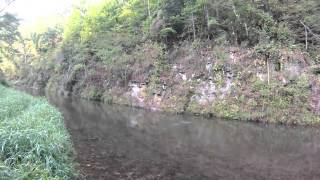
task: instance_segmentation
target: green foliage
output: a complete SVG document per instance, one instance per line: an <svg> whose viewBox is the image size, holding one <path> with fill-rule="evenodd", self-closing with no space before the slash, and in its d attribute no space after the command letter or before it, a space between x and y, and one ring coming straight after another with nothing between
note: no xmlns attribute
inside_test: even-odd
<svg viewBox="0 0 320 180"><path fill-rule="evenodd" d="M170 67L175 63L189 71L204 65L207 57L214 57L213 74L217 88L222 88L225 82L225 69L232 65L242 70L242 62L250 69L238 73L248 74L251 81L255 73L256 61L247 63L242 54L244 48L255 57L250 58L259 59L268 63L279 64L280 54L283 49L300 48L305 47L305 29L301 22L305 23L308 27L308 51L316 63L320 63L319 49L320 20L319 22L320 3L316 0L287 1L269 0L264 1L234 0L128 0L124 1L114 0L108 0L92 5L81 5L74 7L68 19L63 26L63 30L57 26L44 32L31 34L31 39L25 39L15 48L10 46L17 41L18 36L17 31L18 22L13 16L0 17L0 23L13 25L0 27L0 33L5 33L0 38L0 50L7 53L2 53L1 57L13 55L10 59L18 65L31 69L35 80L45 82L46 77L54 76L55 82L51 81L49 85L63 85L64 90L80 94L85 98L110 102L117 101L106 89L115 86L126 87L130 78L139 81L149 80L148 89L151 93L160 87L170 71ZM248 89L240 89L257 96L257 101L243 94L214 103L211 107L204 109L197 104L190 104L189 108L195 111L200 109L204 112L216 112L224 117L233 118L249 118L248 112L258 110L257 117L267 115L281 122L291 113L311 114L306 108L308 92L306 88L306 82L303 78L287 86L274 82L271 76L271 83L255 82L237 82L246 84ZM176 58L171 56L179 46L192 41L191 49L182 53L192 53L193 57L188 54L182 58L181 52L177 51ZM230 54L226 50L225 45L241 47L237 53L238 61L230 62ZM175 96L169 100L184 108L188 102L187 93L177 97ZM61 50L63 58L55 58L53 53ZM204 78L208 75L204 72L196 78ZM275 108L289 110L281 112ZM259 62L262 68L266 64ZM28 75L26 70L23 74ZM174 62L169 62L172 58ZM59 81L63 77L63 82Z"/></svg>
<svg viewBox="0 0 320 180"><path fill-rule="evenodd" d="M63 37L66 41L67 40L74 38L79 38L80 36L81 29L82 23L82 17L81 13L83 13L78 9L76 8L75 10L74 8L66 23L65 24L64 28Z"/></svg>
<svg viewBox="0 0 320 180"><path fill-rule="evenodd" d="M164 73L166 73L168 72L170 68L169 64L167 60L167 55L163 48L165 48L163 44L157 44L159 45L155 45L155 49L156 47L159 53L159 54L156 61L155 60L154 65L155 67L153 71L154 79L153 79L156 84L160 83L159 77Z"/></svg>
<svg viewBox="0 0 320 180"><path fill-rule="evenodd" d="M103 102L110 104L114 103L113 102L113 98L112 95L108 94L110 93L105 92L103 95L102 100L103 98Z"/></svg>
<svg viewBox="0 0 320 180"><path fill-rule="evenodd" d="M18 30L19 22L19 21L14 15L7 13L3 14L5 15L0 15L0 62L1 62L3 58L8 58L12 57L17 50L14 46L13 46L15 42L17 42L20 36L20 34Z"/></svg>
<svg viewBox="0 0 320 180"><path fill-rule="evenodd" d="M32 33L31 36L31 40L36 50L40 53L47 53L54 50L62 39L62 29L59 27L55 27L51 28L48 28L45 32L41 33Z"/></svg>
<svg viewBox="0 0 320 180"><path fill-rule="evenodd" d="M91 100L99 101L102 100L103 94L103 93L100 88L99 90L97 87L90 86L86 88L85 88L81 95L82 97L83 98Z"/></svg>
<svg viewBox="0 0 320 180"><path fill-rule="evenodd" d="M5 88L0 85L0 106L2 107L0 113L0 174L2 178L7 179L72 179L76 176L71 157L73 151L70 140L64 125L61 114L57 110L51 106L43 99L36 99L28 95Z"/></svg>
<svg viewBox="0 0 320 180"><path fill-rule="evenodd" d="M177 34L177 33L173 28L169 27L167 28L165 28L160 31L160 36L163 38L168 38L173 36Z"/></svg>
<svg viewBox="0 0 320 180"><path fill-rule="evenodd" d="M240 107L236 104L231 104L225 100L222 101L214 103L211 107L211 111L215 113L216 116L221 117L228 119L232 119L246 120L246 118L241 114L245 114L240 110Z"/></svg>
<svg viewBox="0 0 320 180"><path fill-rule="evenodd" d="M315 119L309 109L310 109L308 99L310 96L309 81L306 75L302 74L295 82L287 86L283 86L282 84L276 82L272 82L268 85L258 80L253 84L252 88L253 92L256 92L260 94L260 97L256 99L258 103L256 107L261 107L266 114L267 120L271 122L290 123L294 123L305 124L304 119L300 116L307 115L313 119ZM290 113L290 118L287 117Z"/></svg>
<svg viewBox="0 0 320 180"><path fill-rule="evenodd" d="M222 49L218 47L214 47L213 51L214 53L214 55L219 62L225 62L228 58L228 54Z"/></svg>
<svg viewBox="0 0 320 180"><path fill-rule="evenodd" d="M303 74L297 81L285 86L273 80L269 85L257 79L253 83L246 86L251 89L250 94L246 93L242 93L239 88L237 96L232 95L221 100L213 102L211 106L207 111L212 113L217 116L230 119L261 121L284 124L315 124L319 122L319 118L314 113L310 111L309 98L310 97L309 82L307 75Z"/></svg>
<svg viewBox="0 0 320 180"><path fill-rule="evenodd" d="M73 71L75 74L85 69L85 65L83 64L78 64L73 67Z"/></svg>
<svg viewBox="0 0 320 180"><path fill-rule="evenodd" d="M122 53L127 51L134 47L137 42L136 37L133 36L127 33L106 32L106 33L101 34L97 34L96 36L91 39L90 43L91 51L93 51L95 55L95 59L98 60L103 61L106 65L110 67L119 65L120 60L119 57Z"/></svg>
<svg viewBox="0 0 320 180"><path fill-rule="evenodd" d="M37 62L40 58L31 50L34 48L44 59L51 59L51 52L58 47L63 37L63 51L66 58L66 66L73 65L80 63L88 64L88 61L95 60L102 61L109 66L122 62L117 55L129 52L142 42L148 39L150 35L157 40L169 43L182 40L198 39L202 41L206 39L213 39L215 43L223 45L238 45L255 47L267 45L274 46L292 46L298 43L302 47L305 43L305 30L300 21L304 22L310 29L308 40L309 44L308 51L317 64L320 58L318 52L320 48L319 31L320 23L319 19L320 3L316 0L305 0L296 2L290 1L285 2L273 0L263 1L233 0L183 0L179 1L163 0L128 0L124 1L112 0L107 0L90 6L89 1L84 1L79 5L74 7L69 17L63 25L50 28L44 33L33 33L30 40L25 39L17 46L12 46L19 38L18 26L19 22L14 16L7 14L0 16L0 59L9 58L18 69L23 69L24 63ZM154 37L151 29L157 29ZM34 47L30 48L30 41Z"/></svg>
<svg viewBox="0 0 320 180"><path fill-rule="evenodd" d="M293 44L294 42L294 33L289 29L291 28L289 28L287 23L279 23L279 24L276 30L275 29L276 33L276 40L280 43L284 45L289 46Z"/></svg>
<svg viewBox="0 0 320 180"><path fill-rule="evenodd" d="M295 20L287 19L297 13L297 9L311 9L313 13L305 11L302 12L308 16L303 20L309 24L314 23L317 28L317 21L313 15L318 13L314 9L318 8L312 6L318 4L313 0L308 2L308 4L298 3L294 9L289 9L282 2L270 1L267 5L261 1L234 0L218 1L206 0L186 0L180 1L158 0L148 0L144 1L132 0L127 1L107 0L92 6L79 6L74 8L64 27L63 35L64 39L63 51L69 64L74 65L80 63L86 64L90 61L103 61L107 68L117 67L129 59L125 60L118 55L129 53L141 42L146 40L151 33L151 29L155 28L157 30L156 35L157 40L169 43L173 41L188 39L192 36L201 41L205 38L213 39L218 44L224 45L229 44L249 46L255 46L256 54L264 58L275 55L277 47L285 45L290 47L294 44L297 37L295 26L300 25ZM316 48L311 51L316 53ZM225 57L219 57L219 59L225 59ZM315 46L311 45L310 50ZM223 55L218 53L217 56Z"/></svg>
<svg viewBox="0 0 320 180"><path fill-rule="evenodd" d="M279 45L274 43L275 42L269 42L271 43L265 42L267 43L260 43L256 46L255 46L253 55L257 57L257 58L261 58L262 60L266 60L275 62L279 61L280 53L279 49L280 49Z"/></svg>

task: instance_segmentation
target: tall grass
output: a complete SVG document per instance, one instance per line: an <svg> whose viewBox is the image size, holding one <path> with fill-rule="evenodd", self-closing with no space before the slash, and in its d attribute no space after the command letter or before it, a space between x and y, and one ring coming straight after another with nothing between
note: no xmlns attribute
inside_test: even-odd
<svg viewBox="0 0 320 180"><path fill-rule="evenodd" d="M74 179L76 175L72 160L73 150L71 142L63 123L61 114L53 107L49 105L45 99L37 98L13 90L0 85L0 179Z"/></svg>

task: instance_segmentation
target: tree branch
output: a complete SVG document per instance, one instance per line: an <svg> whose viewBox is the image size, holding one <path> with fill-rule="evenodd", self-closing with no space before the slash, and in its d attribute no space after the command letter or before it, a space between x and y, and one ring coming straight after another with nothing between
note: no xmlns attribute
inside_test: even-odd
<svg viewBox="0 0 320 180"><path fill-rule="evenodd" d="M315 37L320 40L320 35L316 34L304 23L300 20L299 22L300 22L309 33Z"/></svg>
<svg viewBox="0 0 320 180"><path fill-rule="evenodd" d="M3 6L0 10L0 14L1 13L15 1L16 0L12 0L8 2L7 3L4 7Z"/></svg>

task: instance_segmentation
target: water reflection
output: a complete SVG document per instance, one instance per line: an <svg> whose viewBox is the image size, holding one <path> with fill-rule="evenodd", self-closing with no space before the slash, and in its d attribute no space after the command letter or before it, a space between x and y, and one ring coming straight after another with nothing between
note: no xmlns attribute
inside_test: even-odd
<svg viewBox="0 0 320 180"><path fill-rule="evenodd" d="M113 106L78 100L51 97L48 99L63 112L67 126L72 136L81 166L88 179L195 179L237 179L241 180L262 179L320 179L320 135L318 129L301 127L295 128L260 125L250 123L246 123L204 119L197 117L183 116L147 111L120 106Z"/></svg>

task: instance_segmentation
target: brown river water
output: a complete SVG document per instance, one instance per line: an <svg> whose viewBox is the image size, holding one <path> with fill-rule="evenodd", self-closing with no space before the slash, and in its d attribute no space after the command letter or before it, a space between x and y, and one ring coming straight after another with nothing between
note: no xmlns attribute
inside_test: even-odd
<svg viewBox="0 0 320 180"><path fill-rule="evenodd" d="M213 119L209 119L188 115L177 115L160 112L156 112L116 105L108 105L96 102L66 98L60 98L56 96L47 96L48 100L60 110L63 114L67 128L71 136L76 152L76 160L83 176L81 178L91 180L151 180L155 179L164 180L269 180L320 180L320 129L307 127L289 127Z"/></svg>

